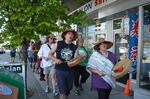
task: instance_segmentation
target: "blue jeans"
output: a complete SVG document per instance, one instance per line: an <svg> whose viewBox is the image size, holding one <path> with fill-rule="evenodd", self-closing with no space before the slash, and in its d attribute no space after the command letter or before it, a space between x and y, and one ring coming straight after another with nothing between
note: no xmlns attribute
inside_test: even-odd
<svg viewBox="0 0 150 99"><path fill-rule="evenodd" d="M73 71L68 71L56 70L56 79L58 86L60 94L62 94L69 95L71 90L73 87L74 73Z"/></svg>
<svg viewBox="0 0 150 99"><path fill-rule="evenodd" d="M33 57L28 57L29 62L32 63L33 61Z"/></svg>

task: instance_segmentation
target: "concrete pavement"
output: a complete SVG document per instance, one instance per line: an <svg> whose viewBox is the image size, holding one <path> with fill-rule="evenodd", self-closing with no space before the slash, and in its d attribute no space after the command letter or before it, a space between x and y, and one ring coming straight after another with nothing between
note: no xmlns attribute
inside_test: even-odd
<svg viewBox="0 0 150 99"><path fill-rule="evenodd" d="M32 93L32 97L28 98L31 99L50 99L48 96L43 90L39 82L34 76L34 75L30 69L29 67L28 70L27 74L28 72L27 77L27 86L28 90Z"/></svg>
<svg viewBox="0 0 150 99"><path fill-rule="evenodd" d="M74 95L74 93L75 89L72 90L70 95L69 98L70 99L98 99L97 96L97 95L96 91L91 91L90 88L90 78L89 78L86 84L83 85L84 91L80 94L82 95L78 96ZM119 98L124 99L132 99L132 97L125 96L123 92L124 89L120 87L116 87L118 88L112 90L110 97L110 99L121 99ZM45 82L39 80L39 75L34 73L34 76L41 86L43 90L43 94L44 92L45 86ZM51 93L47 93L47 95L49 98L47 99L58 99L58 97L55 97L57 98L52 97Z"/></svg>

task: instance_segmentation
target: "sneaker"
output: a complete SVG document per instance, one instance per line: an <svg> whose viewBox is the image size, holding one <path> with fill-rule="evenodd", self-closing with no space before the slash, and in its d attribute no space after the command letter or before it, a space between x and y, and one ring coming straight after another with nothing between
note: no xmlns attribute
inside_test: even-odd
<svg viewBox="0 0 150 99"><path fill-rule="evenodd" d="M26 95L28 98L32 96L33 94L31 91L27 90L26 91Z"/></svg>
<svg viewBox="0 0 150 99"><path fill-rule="evenodd" d="M80 93L79 89L76 89L75 91L75 95L78 96L80 95Z"/></svg>
<svg viewBox="0 0 150 99"><path fill-rule="evenodd" d="M81 83L79 86L80 91L83 91L83 88Z"/></svg>
<svg viewBox="0 0 150 99"><path fill-rule="evenodd" d="M45 79L44 78L40 78L40 81L45 81Z"/></svg>
<svg viewBox="0 0 150 99"><path fill-rule="evenodd" d="M53 91L52 95L53 93L53 97L56 97L59 93L57 91Z"/></svg>
<svg viewBox="0 0 150 99"><path fill-rule="evenodd" d="M48 93L50 90L51 89L47 86L46 85L45 93Z"/></svg>
<svg viewBox="0 0 150 99"><path fill-rule="evenodd" d="M33 68L31 62L30 65L31 70Z"/></svg>

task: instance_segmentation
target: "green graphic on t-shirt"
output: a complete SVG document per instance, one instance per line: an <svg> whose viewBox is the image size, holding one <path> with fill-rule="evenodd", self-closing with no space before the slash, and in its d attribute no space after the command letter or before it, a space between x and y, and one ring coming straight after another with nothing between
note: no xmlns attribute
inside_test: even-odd
<svg viewBox="0 0 150 99"><path fill-rule="evenodd" d="M88 54L87 50L83 47L79 47L78 49L77 47L77 51L79 56L83 56L84 58L84 60L78 65L85 66L86 66L88 61Z"/></svg>

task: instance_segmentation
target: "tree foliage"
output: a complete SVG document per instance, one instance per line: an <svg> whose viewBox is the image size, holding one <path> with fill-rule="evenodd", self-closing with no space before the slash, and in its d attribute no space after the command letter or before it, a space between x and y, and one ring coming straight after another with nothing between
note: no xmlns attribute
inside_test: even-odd
<svg viewBox="0 0 150 99"><path fill-rule="evenodd" d="M48 34L52 32L58 32L62 31L71 24L73 23L75 24L82 25L86 23L87 21L85 17L85 13L82 11L78 11L73 14L68 16L68 11L66 7L61 4L59 0L1 0L0 7L0 26L4 26L3 32L1 34L0 39L2 39L6 41L11 41L11 45L15 46L16 45L20 44L22 42L23 38L32 39L38 39L38 35L40 34L44 35Z"/></svg>

